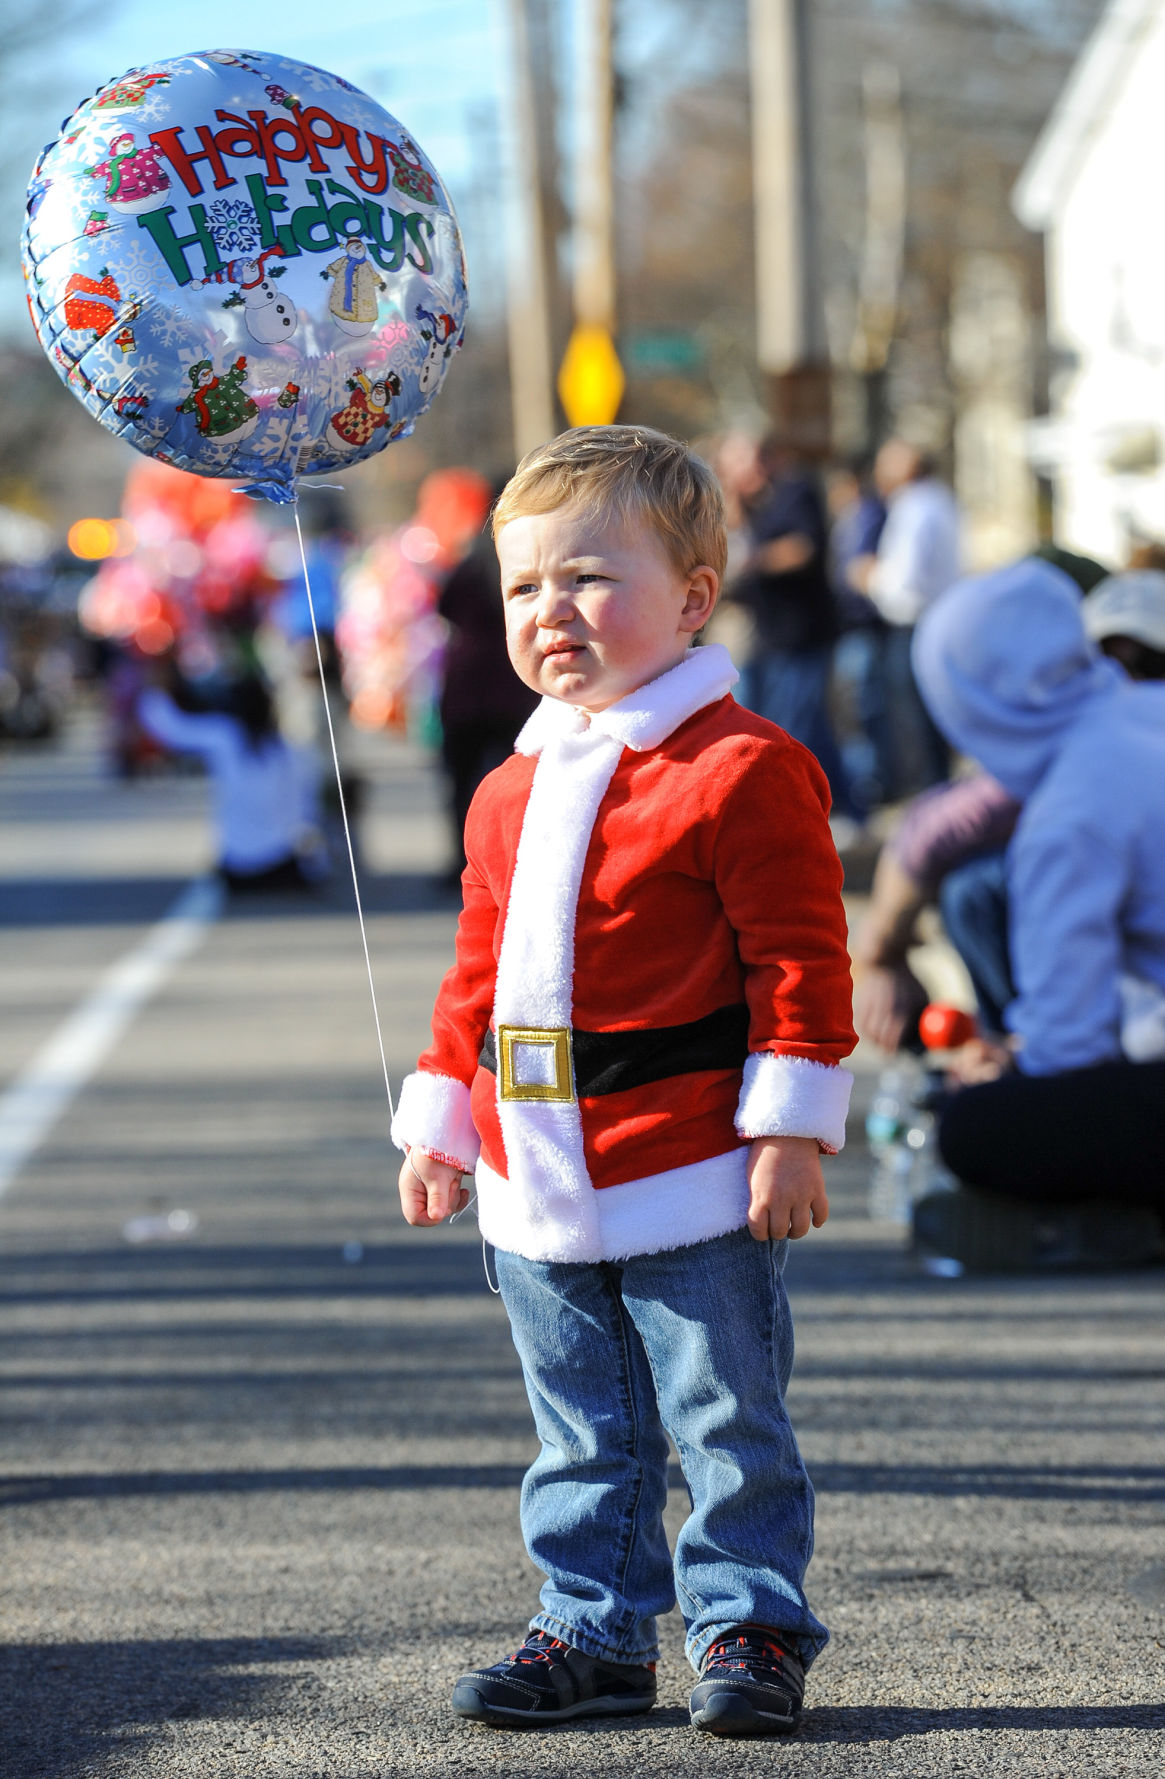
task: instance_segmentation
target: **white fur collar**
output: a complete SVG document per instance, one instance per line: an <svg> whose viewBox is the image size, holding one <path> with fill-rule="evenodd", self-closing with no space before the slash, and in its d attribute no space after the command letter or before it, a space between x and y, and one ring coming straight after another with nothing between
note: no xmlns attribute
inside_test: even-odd
<svg viewBox="0 0 1165 1779"><path fill-rule="evenodd" d="M528 756L538 755L553 738L587 731L613 739L636 751L648 751L660 745L671 733L696 712L724 696L739 679L726 648L713 644L691 649L677 666L590 719L585 713L552 697L544 697L517 737L514 750Z"/></svg>

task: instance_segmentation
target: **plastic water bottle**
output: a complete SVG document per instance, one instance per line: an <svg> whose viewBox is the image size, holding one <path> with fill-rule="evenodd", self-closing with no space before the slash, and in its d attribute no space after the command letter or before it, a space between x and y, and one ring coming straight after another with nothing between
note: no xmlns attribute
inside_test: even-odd
<svg viewBox="0 0 1165 1779"><path fill-rule="evenodd" d="M902 1224L909 1222L911 1202L910 1179L913 1169L913 1154L906 1138L913 1128L912 1121L921 1072L917 1059L904 1053L881 1073L866 1121L866 1134L874 1163L869 1189L869 1212L872 1219Z"/></svg>
<svg viewBox="0 0 1165 1779"><path fill-rule="evenodd" d="M914 1057L904 1052L881 1074L866 1122L867 1139L874 1161L868 1196L870 1218L909 1227L914 1203L931 1192L955 1189L957 1182L942 1163L938 1150L936 1109L945 1095L944 1070L936 1066L925 1067ZM958 1009L931 1005L919 1020L920 1034L931 1053L953 1049L975 1034L972 1020Z"/></svg>

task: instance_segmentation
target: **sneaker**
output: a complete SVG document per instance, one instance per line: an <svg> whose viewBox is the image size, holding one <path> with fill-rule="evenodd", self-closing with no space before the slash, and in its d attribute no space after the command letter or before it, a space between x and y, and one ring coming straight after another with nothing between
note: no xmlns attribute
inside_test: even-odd
<svg viewBox="0 0 1165 1779"><path fill-rule="evenodd" d="M541 1631L534 1631L512 1658L485 1669L465 1674L457 1681L452 1696L453 1711L459 1716L492 1725L505 1726L536 1725L587 1716L644 1713L652 1708L656 1700L655 1666L617 1664L594 1658Z"/></svg>
<svg viewBox="0 0 1165 1779"><path fill-rule="evenodd" d="M779 1633L762 1626L742 1626L716 1641L707 1652L689 1703L693 1727L719 1736L742 1737L793 1733L799 1726L804 1687L804 1667L797 1654L786 1648Z"/></svg>

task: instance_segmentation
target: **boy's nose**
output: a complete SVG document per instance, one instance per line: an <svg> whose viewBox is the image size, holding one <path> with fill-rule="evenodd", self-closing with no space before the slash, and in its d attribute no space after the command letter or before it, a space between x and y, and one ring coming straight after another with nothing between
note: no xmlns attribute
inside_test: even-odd
<svg viewBox="0 0 1165 1779"><path fill-rule="evenodd" d="M540 592L537 607L537 621L540 627L553 627L573 610L567 590L552 584L544 584Z"/></svg>

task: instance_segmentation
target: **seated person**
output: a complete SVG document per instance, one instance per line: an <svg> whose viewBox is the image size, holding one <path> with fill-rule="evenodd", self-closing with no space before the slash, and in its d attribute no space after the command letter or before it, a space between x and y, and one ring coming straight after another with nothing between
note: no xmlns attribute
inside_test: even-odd
<svg viewBox="0 0 1165 1779"><path fill-rule="evenodd" d="M921 794L908 806L901 824L879 857L868 912L857 934L854 949L857 978L855 1017L860 1032L890 1051L910 1042L928 994L906 961L920 912L929 902L939 905L946 934L965 963L975 991L980 1029L992 1038L1005 1035L1004 1011L1014 996L1007 936L1006 848L1019 813L1019 804L994 780L982 772ZM1106 576L1096 563L1057 551L1047 556L1089 594L1083 605L1085 627L1104 653L1119 663L1132 679L1165 679L1165 572L1142 571Z"/></svg>
<svg viewBox="0 0 1165 1779"><path fill-rule="evenodd" d="M976 1062L979 1083L954 1095L942 1115L938 1142L946 1164L967 1185L1014 1198L1064 1204L1088 1199L1165 1209L1165 685L1132 682L1089 638L1082 602L1066 577L1048 564L1028 559L1001 571L956 585L924 616L915 645L915 666L923 696L953 745L978 760L1022 807L1005 862L1009 941L1016 993L1006 1012L1008 1043L979 1043Z"/></svg>
<svg viewBox="0 0 1165 1779"><path fill-rule="evenodd" d="M315 764L304 751L291 748L279 731L270 690L256 674L246 674L232 686L227 710L188 711L160 684L143 691L137 709L143 728L168 750L200 756L211 779L217 872L232 893L306 887L320 874L307 868L302 844L316 826ZM159 670L179 690L178 677L169 665Z"/></svg>
<svg viewBox="0 0 1165 1779"><path fill-rule="evenodd" d="M916 942L917 919L926 905L938 902L950 940L965 960L975 988L982 1029L1003 1035L1002 1013L1013 994L1006 954L1005 911L993 906L987 893L951 896L969 866L985 861L1000 861L1020 811L1017 801L987 772L923 791L907 808L899 828L883 848L876 867L869 907L854 939L855 1023L860 1033L890 1051L917 1042L917 1021L930 996L908 966L908 952Z"/></svg>

